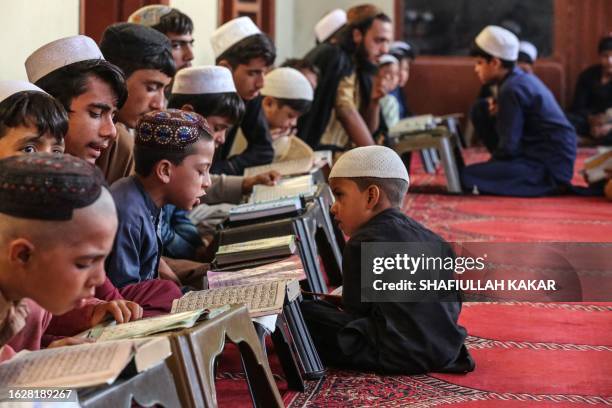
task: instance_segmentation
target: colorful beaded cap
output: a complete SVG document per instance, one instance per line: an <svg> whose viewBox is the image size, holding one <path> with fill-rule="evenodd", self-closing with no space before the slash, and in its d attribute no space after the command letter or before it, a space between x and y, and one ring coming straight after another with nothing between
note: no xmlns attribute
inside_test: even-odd
<svg viewBox="0 0 612 408"><path fill-rule="evenodd" d="M213 135L206 120L197 113L174 109L167 110L151 112L143 116L139 121L136 128L136 137L135 141L136 145L158 148L165 150L182 150L194 143L201 137L202 133Z"/></svg>
<svg viewBox="0 0 612 408"><path fill-rule="evenodd" d="M0 160L0 212L14 217L43 220L70 220L75 209L86 207L90 205L98 199L105 184L104 176L97 167L83 160L73 156L44 153L35 153L21 156L14 156Z"/></svg>

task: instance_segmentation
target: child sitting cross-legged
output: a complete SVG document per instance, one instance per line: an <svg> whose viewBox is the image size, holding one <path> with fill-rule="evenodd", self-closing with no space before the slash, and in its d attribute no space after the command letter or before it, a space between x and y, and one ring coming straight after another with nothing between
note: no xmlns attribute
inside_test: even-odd
<svg viewBox="0 0 612 408"><path fill-rule="evenodd" d="M331 211L344 233L350 236L343 253L343 281L342 308L320 300L302 302L302 312L321 356L326 364L350 368L388 373L414 374L430 372L468 372L474 370L474 363L463 343L467 335L466 330L457 324L461 306L459 295L455 293L444 302L364 302L361 298L361 259L363 243L436 243L452 253L450 248L440 237L401 212L402 203L408 188L408 174L400 157L392 150L382 145L354 148L340 157L329 174L330 186L336 199Z"/></svg>

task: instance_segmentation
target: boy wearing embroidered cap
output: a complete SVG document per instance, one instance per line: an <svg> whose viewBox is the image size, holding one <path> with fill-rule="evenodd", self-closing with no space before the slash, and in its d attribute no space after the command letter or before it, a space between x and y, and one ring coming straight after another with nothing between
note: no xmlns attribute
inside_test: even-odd
<svg viewBox="0 0 612 408"><path fill-rule="evenodd" d="M152 28L130 23L119 23L109 26L104 32L100 44L100 48L106 59L120 67L125 74L128 96L124 106L117 112L118 128L117 142L108 149L97 162L107 177L107 181L111 184L120 178L133 174L134 160L133 154L134 140L131 131L136 125L140 117L149 112L156 110L163 109L165 105L164 89L170 82L176 71L171 52L170 40L165 36Z"/></svg>
<svg viewBox="0 0 612 408"><path fill-rule="evenodd" d="M129 284L158 278L162 249L159 228L162 207L168 204L175 205L178 209L190 210L199 203L199 198L205 194L204 189L210 185L209 170L214 151L214 144L208 124L201 116L195 113L171 109L166 111L158 111L143 115L136 128L135 151L135 175L117 181L110 189L115 200L119 217L119 228L113 250L106 263L108 275L115 285L122 287ZM166 295L164 299L170 308L173 299L180 296L180 291L172 296Z"/></svg>
<svg viewBox="0 0 612 408"><path fill-rule="evenodd" d="M273 150L270 136L266 121L263 115L259 93L264 84L264 75L276 58L276 50L274 44L268 36L261 32L249 17L239 17L224 24L211 35L211 42L217 65L223 66L230 69L238 93L245 102L246 110L241 122L240 127L247 141L247 148L237 156L229 157L230 152L238 131L238 126L234 126L228 133L226 143L218 149L212 171L215 174L241 175L246 167L271 163L273 156Z"/></svg>
<svg viewBox="0 0 612 408"><path fill-rule="evenodd" d="M463 343L468 333L457 322L461 307L459 295L447 302L361 302L361 244L367 242L420 242L445 244L441 238L401 212L402 203L408 188L409 180L405 166L395 151L383 146L367 146L353 149L341 156L329 174L330 185L336 199L331 211L344 233L350 236L343 253L342 311L326 301L303 302L302 307L304 317L321 356L327 364L361 370L373 370L384 373L416 374L437 371L462 373L474 370L474 363ZM452 256L452 250L448 247L448 255Z"/></svg>
<svg viewBox="0 0 612 408"><path fill-rule="evenodd" d="M23 81L0 81L0 158L15 155L35 152L64 153L64 137L68 129L68 116L61 104L52 97L31 83Z"/></svg>
<svg viewBox="0 0 612 408"><path fill-rule="evenodd" d="M129 16L127 22L143 25L157 30L168 37L171 42L172 50L172 54L177 71L191 66L191 62L194 58L193 49L194 40L192 35L193 31L193 22L189 16L179 11L178 9L163 5L148 5L137 10Z"/></svg>
<svg viewBox="0 0 612 408"><path fill-rule="evenodd" d="M91 38L79 35L60 39L44 45L29 56L25 62L25 66L29 81L35 84L60 102L69 114L69 127L65 138L66 152L73 155L94 163L116 138L117 133L113 121L118 109L122 107L127 95L127 91L121 70L104 59L98 47Z"/></svg>
<svg viewBox="0 0 612 408"><path fill-rule="evenodd" d="M496 26L488 26L476 37L473 53L476 59L475 70L481 82L498 84L499 90L494 112L496 134L499 140L490 144L493 158L488 162L468 166L461 170L462 183L465 190L470 192L476 190L482 193L513 196L540 196L554 194L566 189L572 179L576 150L576 134L549 89L534 75L527 74L515 66L519 50L519 42L516 36L507 30Z"/></svg>

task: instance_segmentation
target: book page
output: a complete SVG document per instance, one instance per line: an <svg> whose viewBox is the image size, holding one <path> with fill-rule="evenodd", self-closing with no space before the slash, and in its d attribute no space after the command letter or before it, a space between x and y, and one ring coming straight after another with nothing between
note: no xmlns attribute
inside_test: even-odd
<svg viewBox="0 0 612 408"><path fill-rule="evenodd" d="M142 337L161 332L179 328L191 328L205 311L204 309L197 309L197 310L174 314L163 315L111 326L98 326L90 330L89 338L95 338L99 341L115 340Z"/></svg>
<svg viewBox="0 0 612 408"><path fill-rule="evenodd" d="M264 265L252 268L248 268L236 271L207 271L207 277L209 289L231 286L250 284L266 281L275 280L292 280L290 279L302 280L306 278L302 263L299 256L295 255L285 260Z"/></svg>
<svg viewBox="0 0 612 408"><path fill-rule="evenodd" d="M249 202L258 203L277 200L285 198L301 196L313 196L317 190L317 186L311 185L301 185L287 187L279 186L269 186L259 185L254 187L253 192L250 197Z"/></svg>
<svg viewBox="0 0 612 408"><path fill-rule="evenodd" d="M270 281L256 284L225 287L200 291L191 292L179 299L173 300L172 313L177 313L202 308L207 308L216 307L233 304L246 304L250 315L253 317L279 313L283 306L286 285L285 281Z"/></svg>
<svg viewBox="0 0 612 408"><path fill-rule="evenodd" d="M272 248L289 246L293 243L295 239L294 235L287 235L285 236L273 237L249 241L232 244L223 245L218 248L217 255L222 254L236 253L241 252L248 251L272 249Z"/></svg>
<svg viewBox="0 0 612 408"><path fill-rule="evenodd" d="M244 177L249 177L268 172L268 171L275 170L283 176L305 173L309 172L313 165L313 157L310 157L302 159L285 161L281 162L277 162L266 165L250 167L246 168L244 172Z"/></svg>
<svg viewBox="0 0 612 408"><path fill-rule="evenodd" d="M77 388L113 382L130 360L133 354L134 344L130 341L111 342L70 346L42 350L21 354L0 365L0 383L4 388L15 387L56 387Z"/></svg>

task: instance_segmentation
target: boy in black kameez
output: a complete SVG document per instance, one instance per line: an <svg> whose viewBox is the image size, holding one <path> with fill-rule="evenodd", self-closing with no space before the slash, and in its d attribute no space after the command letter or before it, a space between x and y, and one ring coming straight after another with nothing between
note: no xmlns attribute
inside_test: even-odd
<svg viewBox="0 0 612 408"><path fill-rule="evenodd" d="M408 174L399 156L391 149L381 146L369 146L354 149L344 154L332 169L329 179L336 200L331 210L344 233L350 236L343 253L343 289L341 310L323 300L307 301L302 304L303 314L321 356L326 364L344 367L390 373L413 374L431 372L468 372L474 370L474 363L463 343L467 334L465 329L457 324L462 304L458 295L450 302L361 302L361 244L367 242L412 242L445 243L441 238L404 214L400 210L408 185Z"/></svg>

